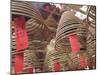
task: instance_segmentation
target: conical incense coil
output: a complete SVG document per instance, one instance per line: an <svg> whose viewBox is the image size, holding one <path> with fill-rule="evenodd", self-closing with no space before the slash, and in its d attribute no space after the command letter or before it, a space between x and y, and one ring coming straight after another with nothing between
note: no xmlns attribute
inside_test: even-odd
<svg viewBox="0 0 100 75"><path fill-rule="evenodd" d="M35 32L35 35L38 31L38 33L44 30L45 26L45 24L41 21L37 19L33 18L29 19L26 23L26 27L28 35L29 34L34 34Z"/></svg>
<svg viewBox="0 0 100 75"><path fill-rule="evenodd" d="M36 6L33 5L32 2L26 1L22 1L12 0L12 4L11 2L12 8L11 6L12 10L11 8L11 13L15 15L21 15L25 16L29 18L35 17L36 18L41 19L42 18L39 11L36 7ZM39 17L37 17L37 16L38 16Z"/></svg>
<svg viewBox="0 0 100 75"><path fill-rule="evenodd" d="M86 38L87 42L87 47L88 59L88 63L90 68L93 68L93 65L92 64L94 63L93 58L93 56L96 61L96 58L94 56L96 56L96 6L90 6L88 10L87 19L88 30L87 39ZM96 66L95 64L94 66Z"/></svg>
<svg viewBox="0 0 100 75"><path fill-rule="evenodd" d="M96 6L91 6L88 8L87 21L90 25L91 27L95 28L96 22Z"/></svg>
<svg viewBox="0 0 100 75"><path fill-rule="evenodd" d="M63 13L60 20L57 31L56 37L55 48L58 49L59 49L59 46L62 40L67 39L68 34L72 33L76 34L77 28L78 30L79 25L81 25L81 21L75 16L74 17L74 13L70 11L67 11Z"/></svg>

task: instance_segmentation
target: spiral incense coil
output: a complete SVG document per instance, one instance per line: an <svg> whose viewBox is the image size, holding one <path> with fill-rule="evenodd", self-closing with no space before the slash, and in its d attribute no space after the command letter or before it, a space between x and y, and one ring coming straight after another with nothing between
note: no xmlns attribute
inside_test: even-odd
<svg viewBox="0 0 100 75"><path fill-rule="evenodd" d="M95 28L96 22L96 6L90 6L88 9L87 20L91 27Z"/></svg>
<svg viewBox="0 0 100 75"><path fill-rule="evenodd" d="M24 54L24 70L28 68L32 67L39 64L37 62L37 57L34 51L35 51L33 47L34 47L32 43L32 38L30 41L30 35L29 37L30 34L33 35L37 33L38 31L38 33L42 31L43 31L44 27L44 23L42 22L42 18L38 10L31 2L27 2L23 1L24 2L18 1L12 1L12 10L11 10L13 15L25 16L26 17L31 18L27 21L26 22L26 28L29 38L28 36L29 41L28 39L29 43L29 46L26 50L25 48L23 52Z"/></svg>
<svg viewBox="0 0 100 75"><path fill-rule="evenodd" d="M81 21L76 17L75 17L73 12L69 11L67 11L63 13L60 20L57 31L56 36L56 38L55 47L58 51L60 47L60 42L61 44L62 40L67 39L67 35L71 33L75 33L76 35L76 31L79 25L81 25Z"/></svg>
<svg viewBox="0 0 100 75"><path fill-rule="evenodd" d="M95 33L96 29L95 31L96 27L96 6L90 6L88 9L87 20L89 33L94 37L92 38L97 38L95 37L96 31Z"/></svg>
<svg viewBox="0 0 100 75"><path fill-rule="evenodd" d="M29 36L29 34L34 34L35 32L35 35L38 31L38 33L44 30L45 26L44 23L39 20L35 19L36 18L33 18L29 19L26 23L26 28Z"/></svg>
<svg viewBox="0 0 100 75"><path fill-rule="evenodd" d="M87 30L86 25L83 24L79 26L76 33L77 33L78 39L80 43L80 50L86 50L86 44L87 40L86 42L87 34Z"/></svg>
<svg viewBox="0 0 100 75"><path fill-rule="evenodd" d="M47 24L48 29L53 32L56 32L57 26L58 25L56 21L52 15L50 14L46 20L45 19L45 24Z"/></svg>
<svg viewBox="0 0 100 75"><path fill-rule="evenodd" d="M40 14L38 9L32 4L32 2L27 1L29 2L26 1L18 1L12 0L11 6L12 10L11 8L11 13L14 15L21 15L25 16L29 18L33 18L32 17L40 19L42 18Z"/></svg>
<svg viewBox="0 0 100 75"><path fill-rule="evenodd" d="M92 55L95 54L96 46L96 7L94 6L90 6L87 17L88 29L87 43L87 49L90 55L91 53ZM89 19L90 17L91 19L92 20Z"/></svg>
<svg viewBox="0 0 100 75"><path fill-rule="evenodd" d="M86 40L87 40L87 45L86 49L87 47L88 59L88 63L90 66L88 67L93 68L91 65L94 61L93 60L93 56L97 55L96 54L96 38L94 38L89 32ZM95 31L94 30L94 32L95 32ZM94 36L95 36L95 35L94 34Z"/></svg>
<svg viewBox="0 0 100 75"><path fill-rule="evenodd" d="M92 68L93 64L92 66L91 65L94 61L93 60L93 56L97 55L96 54L96 6L90 6L88 9L87 19L86 23L87 21L87 27L88 25L87 31L88 29L87 35L87 39L86 37L87 42L85 43L87 43L87 47L85 48L87 48L88 58L88 63L90 68L93 69L93 66Z"/></svg>
<svg viewBox="0 0 100 75"><path fill-rule="evenodd" d="M26 68L32 66L32 65L36 67L38 65L39 67L42 63L43 64L44 61L43 60L40 64L40 62L38 62L42 60L42 58L39 59L38 54L39 52L36 51L40 49L41 51L41 53L43 53L42 49L43 51L46 45L44 44L46 43L43 44L42 38L40 39L41 38L37 38L38 36L41 37L45 37L43 39L46 39L46 37L42 36L46 34L47 31L45 30L46 28L45 24L41 21L35 18L32 18L30 19L26 22L26 27L27 31L29 38L28 36L29 42L29 49L27 50L25 50L24 55L24 59L25 63L24 61L25 67ZM45 33L45 34L42 34L43 30ZM37 37L35 37L36 35Z"/></svg>
<svg viewBox="0 0 100 75"><path fill-rule="evenodd" d="M29 48L25 49L24 54L24 69L32 67L38 64L36 64L37 62L37 58L35 53L33 49L32 47L31 49L31 45Z"/></svg>

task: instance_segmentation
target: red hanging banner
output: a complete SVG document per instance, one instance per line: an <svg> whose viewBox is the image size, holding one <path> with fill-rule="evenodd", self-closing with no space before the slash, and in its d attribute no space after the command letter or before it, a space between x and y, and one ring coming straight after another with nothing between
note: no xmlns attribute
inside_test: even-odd
<svg viewBox="0 0 100 75"><path fill-rule="evenodd" d="M35 68L32 67L30 68L28 68L28 73L33 73L33 69Z"/></svg>
<svg viewBox="0 0 100 75"><path fill-rule="evenodd" d="M85 56L80 56L80 66L84 68L85 66L86 68L86 63Z"/></svg>
<svg viewBox="0 0 100 75"><path fill-rule="evenodd" d="M27 33L25 27L25 18L22 16L14 18L15 31L16 35L16 49L17 51L20 50L24 49L28 47L28 40Z"/></svg>
<svg viewBox="0 0 100 75"><path fill-rule="evenodd" d="M57 72L61 71L61 67L60 63L54 63L54 71Z"/></svg>
<svg viewBox="0 0 100 75"><path fill-rule="evenodd" d="M22 72L24 67L23 61L24 63L23 59L24 60L23 54L21 53L22 54L15 55L15 62L14 66L15 70L15 73Z"/></svg>
<svg viewBox="0 0 100 75"><path fill-rule="evenodd" d="M73 34L68 36L71 46L72 52L75 53L79 52L80 48L80 45L76 34Z"/></svg>
<svg viewBox="0 0 100 75"><path fill-rule="evenodd" d="M53 64L54 68L53 68L55 72L57 72L61 71L61 66L59 62L58 63L58 59L54 59L54 66Z"/></svg>

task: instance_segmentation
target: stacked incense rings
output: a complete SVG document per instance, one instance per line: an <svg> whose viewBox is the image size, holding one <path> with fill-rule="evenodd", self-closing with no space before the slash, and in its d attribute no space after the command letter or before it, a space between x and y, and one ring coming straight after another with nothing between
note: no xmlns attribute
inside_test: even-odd
<svg viewBox="0 0 100 75"><path fill-rule="evenodd" d="M28 73L27 72L26 70L31 67L38 68L42 66L43 66L44 62L44 58L46 50L45 52L45 48L47 44L50 39L50 37L48 40L48 38L50 34L49 32L50 32L46 25L45 25L42 17L40 13L39 14L39 10L31 3L33 2L28 2L24 1L22 2L14 0L12 2L12 14L14 15L23 16L27 19L29 20L26 20L26 28L28 36L28 43L29 41L28 46L28 47L26 50L25 48L23 52L22 52L24 55L24 72ZM43 58L39 57L38 57L41 53L42 57ZM36 45L38 44L38 46L34 46ZM13 53L16 54L16 52ZM14 45L16 45L15 43Z"/></svg>
<svg viewBox="0 0 100 75"><path fill-rule="evenodd" d="M40 16L39 10L38 12L37 7L36 9L34 5L33 7L33 4L31 2L27 1L23 1L23 2L15 0L12 0L12 4L11 2L12 6L12 8L11 6L12 10L11 8L12 14L16 15L20 15L25 16L29 18L37 18L38 15L39 18L37 19L41 18L39 19L43 18Z"/></svg>
<svg viewBox="0 0 100 75"><path fill-rule="evenodd" d="M33 41L33 38L30 37L33 36L35 33L40 31L40 32L44 29L44 25L42 21L41 23L42 19L42 18L39 12L35 6L32 6L34 5L30 2L23 1L23 2L18 1L14 0L12 2L12 10L11 10L13 15L15 15L24 16L24 17L29 19L26 23L26 27L28 35L28 39L29 45L28 43L29 46L26 50L25 48L23 52L22 52L24 55L24 60L23 58L24 62L24 68L25 72L27 72L26 69L27 69L33 66L33 67L39 64L37 62L37 57L34 51L35 51L34 48L32 41ZM15 40L14 32L12 35L13 35L13 39L12 42L13 46L12 46L14 50L13 54L18 54L20 53L16 53L15 49L16 51L15 44L16 46L15 42L17 42L13 40Z"/></svg>
<svg viewBox="0 0 100 75"><path fill-rule="evenodd" d="M68 65L70 69L71 70L79 69L79 59L80 53L82 53L86 52L86 32L87 34L85 26L83 26L82 21L77 18L72 11L67 11L63 13L59 23L56 35L55 47L56 51L62 52L60 51L65 52L67 53L65 54L69 57L66 58L70 59L66 62L68 62L67 66ZM73 54L73 52L72 52L70 43L68 37L69 34L76 34L78 37L79 42L80 46L80 52L79 50L78 54Z"/></svg>
<svg viewBox="0 0 100 75"><path fill-rule="evenodd" d="M44 23L39 20L35 19L36 18L33 18L29 19L26 23L26 28L29 36L30 35L34 35L35 34L43 31L45 27Z"/></svg>
<svg viewBox="0 0 100 75"><path fill-rule="evenodd" d="M36 51L34 51L38 49L34 46L34 42L33 42L35 39L36 34L43 32L43 31L45 27L45 26L41 21L34 18L29 19L26 23L26 27L28 35L29 47L29 51L27 48L24 53L24 57L25 63L24 61L25 67L26 68L32 66L34 67L39 66L39 63L37 59L38 59L37 54L36 56ZM33 40L33 38L34 38L34 39ZM37 40L38 42L38 39ZM40 39L40 41L41 41L41 40ZM36 43L36 42L35 41L35 43ZM40 42L39 41L39 43L40 43ZM41 45L42 45L42 44L41 43ZM40 45L39 44L39 46L40 46Z"/></svg>
<svg viewBox="0 0 100 75"><path fill-rule="evenodd" d="M59 23L56 35L56 39L55 46L56 50L62 50L60 49L61 47L60 48L61 44L64 46L64 42L63 44L62 41L63 43L67 38L67 35L71 33L76 33L77 29L81 23L80 24L80 20L76 17L75 17L73 12L67 11L63 13ZM70 46L69 42L68 45ZM68 43L68 40L67 41ZM67 44L66 43L66 45L67 45ZM68 46L67 47L68 49ZM65 47L65 49L66 49L66 48ZM63 40L64 40L64 41L63 41Z"/></svg>
<svg viewBox="0 0 100 75"><path fill-rule="evenodd" d="M91 6L88 8L87 21L90 25L91 27L95 28L96 24L96 7L95 6Z"/></svg>
<svg viewBox="0 0 100 75"><path fill-rule="evenodd" d="M87 39L87 46L88 60L90 69L96 68L95 64L96 66L95 62L96 64L96 7L94 6L90 6L88 10L87 21L88 30Z"/></svg>
<svg viewBox="0 0 100 75"><path fill-rule="evenodd" d="M47 71L50 71L48 72L53 71L54 71L54 70L53 66L54 67L53 63L54 65L54 60L56 60L56 58L59 62L61 66L60 70L61 69L60 71L64 71L64 68L69 59L66 51L63 50L62 52L62 50L58 51L56 51L54 45L55 47L55 39L53 39L49 42L51 43L47 46L47 50L48 50L46 54L45 63L46 68L47 66Z"/></svg>

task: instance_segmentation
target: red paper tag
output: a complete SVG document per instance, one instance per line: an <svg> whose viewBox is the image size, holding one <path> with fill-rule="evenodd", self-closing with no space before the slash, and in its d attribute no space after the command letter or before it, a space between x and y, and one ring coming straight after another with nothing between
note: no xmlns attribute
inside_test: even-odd
<svg viewBox="0 0 100 75"><path fill-rule="evenodd" d="M57 72L61 71L61 66L59 62L55 62L57 63L54 63L54 71Z"/></svg>
<svg viewBox="0 0 100 75"><path fill-rule="evenodd" d="M24 63L23 59L24 60L23 54L17 54L19 55L15 55L15 63L14 67L15 69L15 73L22 72L24 67L23 61Z"/></svg>
<svg viewBox="0 0 100 75"><path fill-rule="evenodd" d="M74 35L70 35L68 36L71 46L73 54L74 53L75 53L79 52L80 48L80 45L76 34L72 34Z"/></svg>
<svg viewBox="0 0 100 75"><path fill-rule="evenodd" d="M14 18L15 29L16 37L16 50L20 50L24 49L28 47L28 40L27 33L25 27L25 18L22 16Z"/></svg>
<svg viewBox="0 0 100 75"><path fill-rule="evenodd" d="M86 65L85 57L84 56L80 56L80 65L81 67L85 67Z"/></svg>
<svg viewBox="0 0 100 75"><path fill-rule="evenodd" d="M32 67L28 69L28 73L33 73L33 68Z"/></svg>

